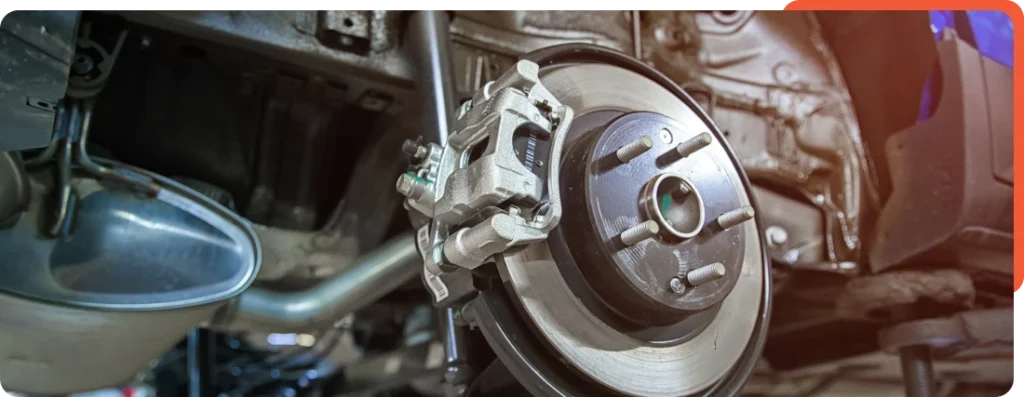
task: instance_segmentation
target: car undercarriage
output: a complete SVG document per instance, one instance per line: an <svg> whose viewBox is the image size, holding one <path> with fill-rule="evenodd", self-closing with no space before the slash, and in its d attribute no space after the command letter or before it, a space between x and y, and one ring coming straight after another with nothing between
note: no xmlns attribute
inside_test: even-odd
<svg viewBox="0 0 1024 397"><path fill-rule="evenodd" d="M67 395L117 387L168 396L753 396L905 395L916 397L1000 395L1012 384L1013 200L1012 65L1001 58L978 15L963 12L541 11L151 11L95 12L17 11L4 17L0 30L0 121L0 248L6 275L0 278L0 382L6 390L27 395Z"/></svg>

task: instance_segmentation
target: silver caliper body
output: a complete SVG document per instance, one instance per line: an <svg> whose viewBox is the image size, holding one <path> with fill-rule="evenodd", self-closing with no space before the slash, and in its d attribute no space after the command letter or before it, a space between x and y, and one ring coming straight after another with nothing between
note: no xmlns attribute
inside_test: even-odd
<svg viewBox="0 0 1024 397"><path fill-rule="evenodd" d="M434 143L413 148L414 157L422 161L412 170L402 175L397 182L397 190L407 197L405 206L432 219L431 223L421 229L418 241L425 260L424 272L429 285L447 268L475 268L495 255L515 246L544 240L561 218L558 175L562 146L573 116L573 110L559 101L541 84L538 74L539 65L522 59L505 73L476 92L472 100L460 107L457 121L446 145L442 147ZM539 140L549 143L547 159L537 158L534 150ZM443 299L442 285L430 285L437 301ZM516 138L527 143L518 152L515 146Z"/></svg>

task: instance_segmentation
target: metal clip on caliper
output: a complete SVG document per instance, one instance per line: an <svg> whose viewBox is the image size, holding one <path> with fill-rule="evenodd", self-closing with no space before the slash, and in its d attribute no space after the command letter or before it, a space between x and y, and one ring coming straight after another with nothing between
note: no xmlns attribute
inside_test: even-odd
<svg viewBox="0 0 1024 397"><path fill-rule="evenodd" d="M418 234L418 245L424 256L424 277L437 302L448 296L447 288L438 276L444 272L460 268L474 269L494 256L516 246L545 240L561 217L559 190L559 166L563 142L573 117L572 109L558 101L541 83L538 76L539 65L522 59L511 69L476 92L472 100L460 107L453 131L444 147L431 143L424 147L410 141L403 148L419 162L413 170L402 175L397 182L397 190L407 197L406 206L432 219Z"/></svg>

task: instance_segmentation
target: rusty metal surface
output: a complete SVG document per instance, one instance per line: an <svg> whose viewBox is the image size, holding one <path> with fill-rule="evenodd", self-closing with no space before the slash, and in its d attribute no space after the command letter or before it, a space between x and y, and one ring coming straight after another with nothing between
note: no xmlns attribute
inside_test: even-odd
<svg viewBox="0 0 1024 397"><path fill-rule="evenodd" d="M965 273L955 270L936 270L934 271L901 271L861 277L850 280L836 302L836 311L839 316L851 318L865 317L874 311L899 306L912 305L926 298L931 302L956 307L970 307L974 300L976 292L971 278Z"/></svg>
<svg viewBox="0 0 1024 397"><path fill-rule="evenodd" d="M812 208L824 215L824 227L818 227L819 216L797 227L803 233L803 246L820 245L822 256L802 254L787 263L793 267L849 274L860 273L862 213L877 205L876 186L866 158L846 88L834 57L829 53L813 13L735 11L696 12L566 11L465 11L456 13L451 25L457 102L492 79L524 53L546 47L573 42L587 42L629 53L639 50L642 58L707 102L708 111L728 136L752 181L796 193L801 199L783 198L804 208ZM202 12L125 12L126 17L156 26L244 48L337 77L350 86L350 91L375 91L395 97L394 111L411 102L413 69L395 41L402 31L400 12L355 13L349 12L282 11L264 12L206 11ZM325 27L370 37L370 50L363 55L324 45L320 32ZM787 223L784 212L775 211L778 215L765 219L767 224ZM346 28L345 17L354 23ZM781 260L789 250L778 255Z"/></svg>

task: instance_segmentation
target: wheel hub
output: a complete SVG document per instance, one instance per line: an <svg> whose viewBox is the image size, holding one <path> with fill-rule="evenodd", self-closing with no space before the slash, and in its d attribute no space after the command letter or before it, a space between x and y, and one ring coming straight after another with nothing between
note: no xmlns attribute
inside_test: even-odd
<svg viewBox="0 0 1024 397"><path fill-rule="evenodd" d="M721 302L735 285L743 260L743 252L731 248L743 245L744 239L740 229L713 230L705 225L707 220L741 206L736 190L721 181L729 180L725 170L716 165L714 157L697 149L683 156L677 149L706 136L708 131L688 129L663 114L644 112L631 112L615 117L603 127L591 128L584 122L589 115L579 116L569 135L580 134L568 149L563 161L561 189L566 208L560 227L567 247L556 251L569 253L569 258L556 258L574 262L590 291L596 294L600 302L624 321L636 326L664 326L678 323ZM721 264L725 270L724 276L695 285L686 278L687 274L712 264ZM636 143L641 144L625 162L619 155ZM582 295L588 292L577 288L573 291ZM594 118L607 118L609 114L599 114ZM639 236L628 234L639 229Z"/></svg>

